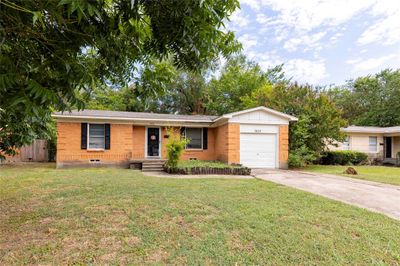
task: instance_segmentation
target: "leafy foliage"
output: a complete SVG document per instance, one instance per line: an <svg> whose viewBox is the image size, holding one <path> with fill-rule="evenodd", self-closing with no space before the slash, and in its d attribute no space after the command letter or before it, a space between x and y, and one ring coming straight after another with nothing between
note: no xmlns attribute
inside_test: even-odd
<svg viewBox="0 0 400 266"><path fill-rule="evenodd" d="M167 160L166 165L171 168L176 168L178 165L181 156L184 150L186 145L189 141L176 131L172 128L168 128L167 131L167 135L169 136L166 143L167 153Z"/></svg>
<svg viewBox="0 0 400 266"><path fill-rule="evenodd" d="M360 77L353 81L349 81L345 87L338 87L328 91L331 98L343 111L344 118L348 119L351 124L363 126L396 126L400 125L400 69L396 70L392 70L386 69L377 74L372 76Z"/></svg>
<svg viewBox="0 0 400 266"><path fill-rule="evenodd" d="M19 147L30 142L44 129L52 110L69 110L72 106L82 108L86 99L79 96L83 93L88 96L93 89L106 84L123 87L134 80L134 75L139 65L148 63L151 58L171 60L175 66L195 70L203 67L220 56L228 56L240 48L232 32L223 30L224 26L223 22L239 5L237 0L216 1L212 0L199 1L193 0L176 1L170 0L154 1L98 0L18 1L2 0L0 4L0 121L1 135L0 154L11 152L14 147ZM142 73L144 78L152 78L153 82L164 81L153 78L153 71ZM152 90L153 83L137 93L145 94Z"/></svg>
<svg viewBox="0 0 400 266"><path fill-rule="evenodd" d="M206 71L196 73L178 70L163 71L169 67L164 67L154 71L154 75L162 75L165 71L169 78L164 82L165 86L159 85L152 95L138 97L133 95L138 91L143 91L142 87L146 87L151 80L141 79L131 89L130 96L123 89L114 104L107 104L111 109L123 102L122 106L123 110L140 111L149 111L167 113L194 114L209 114L220 115L225 113L237 111L258 106L266 106L299 117L299 121L290 125L290 147L291 151L306 149L315 156L324 150L326 143L326 139L332 140L341 140L343 136L340 132L340 127L346 125L346 121L341 118L341 113L326 93L310 86L304 86L293 83L286 79L281 66L265 71L253 62L249 61L244 56L240 55L228 60L218 77L214 76L208 82ZM162 87L171 87L167 92ZM154 66L145 66L154 69Z"/></svg>
<svg viewBox="0 0 400 266"><path fill-rule="evenodd" d="M321 159L321 163L324 165L357 165L366 162L368 158L368 156L366 153L353 151L327 151L322 154Z"/></svg>
<svg viewBox="0 0 400 266"><path fill-rule="evenodd" d="M317 158L316 157L313 151L312 151L305 146L303 146L299 148L290 152L288 159L288 163L289 167L294 168L301 168L313 163Z"/></svg>

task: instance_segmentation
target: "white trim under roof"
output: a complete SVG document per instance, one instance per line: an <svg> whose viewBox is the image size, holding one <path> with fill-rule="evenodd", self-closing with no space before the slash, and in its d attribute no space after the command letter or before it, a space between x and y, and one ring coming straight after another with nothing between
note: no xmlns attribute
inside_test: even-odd
<svg viewBox="0 0 400 266"><path fill-rule="evenodd" d="M189 120L175 119L160 119L140 118L136 118L116 117L92 116L66 115L58 115L54 114L51 116L55 118L68 119L78 119L82 120L83 119L104 120L126 121L136 122L137 121L151 121L176 122L180 122L184 123L185 122L206 123L210 124L212 121Z"/></svg>
<svg viewBox="0 0 400 266"><path fill-rule="evenodd" d="M350 126L346 128L341 128L341 131L347 133L356 133L375 134L395 134L400 133L400 126L392 127L378 127L360 126Z"/></svg>
<svg viewBox="0 0 400 266"><path fill-rule="evenodd" d="M137 124L142 123L146 125L149 123L151 124L155 124L155 122L163 122L167 124L172 122L178 124L193 123L211 127L214 127L226 123L231 118L235 116L251 112L258 111L264 111L271 114L288 120L289 121L297 121L298 119L293 116L285 114L263 106L253 108L244 110L237 112L225 114L214 119L205 120L195 119L190 119L159 118L154 118L132 117L111 116L97 115L80 115L64 113L60 114L52 114L52 117L66 121L80 121L84 120L99 121L119 121L127 123L133 123Z"/></svg>

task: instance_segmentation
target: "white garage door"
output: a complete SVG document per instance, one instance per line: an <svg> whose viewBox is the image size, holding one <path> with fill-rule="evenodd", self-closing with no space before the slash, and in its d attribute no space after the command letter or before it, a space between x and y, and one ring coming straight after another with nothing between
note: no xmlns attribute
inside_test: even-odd
<svg viewBox="0 0 400 266"><path fill-rule="evenodd" d="M246 133L242 132L240 135L240 158L241 164L248 167L257 168L276 168L276 159L277 153L276 149L277 145L277 134L259 133Z"/></svg>

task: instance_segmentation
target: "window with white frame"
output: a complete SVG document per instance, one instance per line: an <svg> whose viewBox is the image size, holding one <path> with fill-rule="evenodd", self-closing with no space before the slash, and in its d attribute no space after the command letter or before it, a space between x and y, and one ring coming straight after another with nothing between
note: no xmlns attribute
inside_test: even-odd
<svg viewBox="0 0 400 266"><path fill-rule="evenodd" d="M343 148L343 150L349 150L350 148L350 137L348 136L347 135L344 141L342 146Z"/></svg>
<svg viewBox="0 0 400 266"><path fill-rule="evenodd" d="M103 124L88 124L88 148L91 149L104 149L105 147L105 125Z"/></svg>
<svg viewBox="0 0 400 266"><path fill-rule="evenodd" d="M377 137L375 136L370 136L369 139L369 151L372 152L377 152Z"/></svg>
<svg viewBox="0 0 400 266"><path fill-rule="evenodd" d="M187 149L202 149L203 143L203 129L201 128L186 128L185 131L185 136L189 141L189 142L186 146Z"/></svg>

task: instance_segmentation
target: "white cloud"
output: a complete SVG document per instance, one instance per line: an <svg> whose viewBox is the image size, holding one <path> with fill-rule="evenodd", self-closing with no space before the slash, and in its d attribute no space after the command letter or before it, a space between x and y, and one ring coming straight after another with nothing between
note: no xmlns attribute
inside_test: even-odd
<svg viewBox="0 0 400 266"><path fill-rule="evenodd" d="M259 13L259 15L258 13L256 19L258 23L263 24L267 23L269 20L263 13Z"/></svg>
<svg viewBox="0 0 400 266"><path fill-rule="evenodd" d="M240 2L241 6L242 4L250 6L251 8L257 11L260 9L260 2L257 0L241 0Z"/></svg>
<svg viewBox="0 0 400 266"><path fill-rule="evenodd" d="M330 44L335 44L339 39L340 38L344 35L342 32L339 32L335 34L332 36L331 36L329 40L330 40Z"/></svg>
<svg viewBox="0 0 400 266"><path fill-rule="evenodd" d="M251 50L247 52L247 56L252 60L256 61L264 71L268 69L284 63L284 60L278 56L276 51L275 50L267 52L262 52L262 53Z"/></svg>
<svg viewBox="0 0 400 266"><path fill-rule="evenodd" d="M327 77L328 77L324 60L310 60L298 58L288 60L281 58L275 50L263 53L251 50L246 53L250 59L257 61L263 70L266 70L281 64L284 64L284 70L288 77L293 77L295 81L312 84L317 84Z"/></svg>
<svg viewBox="0 0 400 266"><path fill-rule="evenodd" d="M359 45L364 45L374 43L379 43L383 44L388 45L394 44L400 42L400 1L396 0L379 0L373 7L371 13L375 17L380 17L377 21L371 25L363 32L358 40Z"/></svg>
<svg viewBox="0 0 400 266"><path fill-rule="evenodd" d="M350 1L348 0L304 0L300 1L296 0L261 0L262 4L271 8L278 13L277 18L281 23L294 28L298 31L311 31L322 26L338 26L348 21L365 9L370 8L377 0Z"/></svg>
<svg viewBox="0 0 400 266"><path fill-rule="evenodd" d="M237 27L235 26L242 28L248 25L249 23L249 16L244 14L241 10L237 10L239 11L235 11L230 17L230 20L234 27Z"/></svg>
<svg viewBox="0 0 400 266"><path fill-rule="evenodd" d="M244 50L247 51L251 48L257 45L258 41L257 42L257 37L253 35L245 34L238 38L239 42L241 42L243 45Z"/></svg>
<svg viewBox="0 0 400 266"><path fill-rule="evenodd" d="M391 54L389 55L367 59L359 58L351 59L346 61L346 63L352 66L352 71L356 73L362 74L368 72L372 72L370 71L376 72L384 68L388 67L387 64L389 62L396 59L400 60L400 56L397 54Z"/></svg>
<svg viewBox="0 0 400 266"><path fill-rule="evenodd" d="M303 59L291 59L284 65L284 69L288 76L292 76L294 80L305 83L313 84L317 84L327 77L328 77L326 70L325 62L322 60L316 60L318 61Z"/></svg>
<svg viewBox="0 0 400 266"><path fill-rule="evenodd" d="M283 47L289 51L291 52L296 51L299 46L301 45L306 46L306 50L308 50L312 48L317 49L321 49L321 45L320 42L322 38L326 35L326 32L320 32L315 34L307 35L303 35L299 37L290 39L285 42Z"/></svg>

